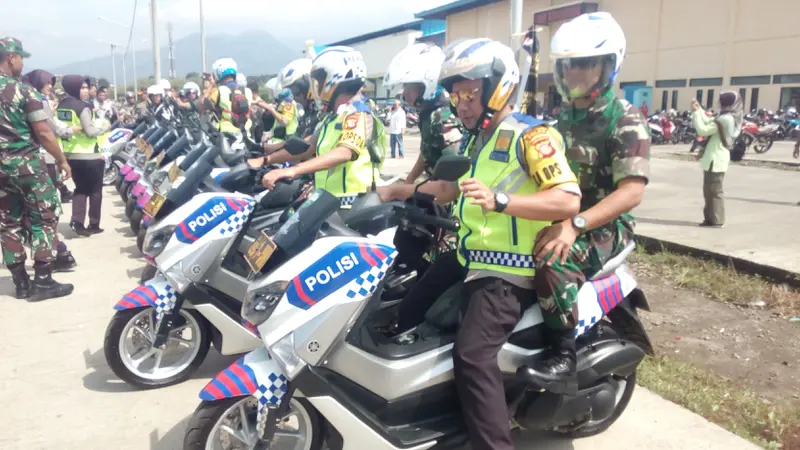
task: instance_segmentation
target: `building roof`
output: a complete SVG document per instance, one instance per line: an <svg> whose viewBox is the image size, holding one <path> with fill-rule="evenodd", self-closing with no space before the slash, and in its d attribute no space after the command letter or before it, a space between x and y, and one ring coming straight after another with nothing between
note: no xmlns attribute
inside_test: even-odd
<svg viewBox="0 0 800 450"><path fill-rule="evenodd" d="M457 0L439 7L428 10L415 14L415 17L419 19L443 19L452 14L476 8L486 5L500 2L505 0Z"/></svg>
<svg viewBox="0 0 800 450"><path fill-rule="evenodd" d="M423 20L415 20L415 21L380 30L349 38L343 40L328 44L328 46L349 45L370 40L389 35L411 30L416 31L421 30Z"/></svg>

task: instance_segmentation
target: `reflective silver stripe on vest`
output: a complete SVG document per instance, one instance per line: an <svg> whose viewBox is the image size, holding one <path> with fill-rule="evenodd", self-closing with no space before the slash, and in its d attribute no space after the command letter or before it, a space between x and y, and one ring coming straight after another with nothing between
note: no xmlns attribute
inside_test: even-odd
<svg viewBox="0 0 800 450"><path fill-rule="evenodd" d="M507 177L496 184L493 190L495 192L499 192L516 193L522 186L528 178L523 167L519 166L513 170Z"/></svg>
<svg viewBox="0 0 800 450"><path fill-rule="evenodd" d="M532 255L524 255L512 253L483 250L467 250L467 259L473 262L496 265L519 268L535 268L534 260Z"/></svg>

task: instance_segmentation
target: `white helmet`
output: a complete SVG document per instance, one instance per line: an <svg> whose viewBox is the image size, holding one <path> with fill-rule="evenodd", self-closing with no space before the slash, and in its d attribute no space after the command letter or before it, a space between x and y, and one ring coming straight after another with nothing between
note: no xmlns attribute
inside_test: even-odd
<svg viewBox="0 0 800 450"><path fill-rule="evenodd" d="M185 83L182 89L183 93L187 94L192 92L199 95L200 89L198 84L190 81L190 82Z"/></svg>
<svg viewBox="0 0 800 450"><path fill-rule="evenodd" d="M278 77L274 77L267 81L268 82L264 85L266 89L271 92L273 97L276 95L279 89L279 81Z"/></svg>
<svg viewBox="0 0 800 450"><path fill-rule="evenodd" d="M428 101L435 99L437 95L440 69L445 58L444 52L437 46L424 43L417 43L406 48L396 55L390 64L384 79L384 83L388 88L403 84L419 83L425 86L420 99Z"/></svg>
<svg viewBox="0 0 800 450"><path fill-rule="evenodd" d="M153 95L158 95L165 96L165 91L164 89L161 85L157 84L156 85L152 85L148 87L146 92L148 96Z"/></svg>
<svg viewBox="0 0 800 450"><path fill-rule="evenodd" d="M291 89L296 97L309 98L310 90L310 75L312 68L312 60L307 58L303 58L292 61L282 68L277 78L277 85L275 88L275 94L282 89L288 88Z"/></svg>
<svg viewBox="0 0 800 450"><path fill-rule="evenodd" d="M236 77L236 81L239 87L244 89L247 85L247 79L245 75L241 73L237 73Z"/></svg>
<svg viewBox="0 0 800 450"><path fill-rule="evenodd" d="M334 100L336 95L341 93L356 94L363 85L368 72L361 53L349 47L341 46L328 47L318 54L312 64L311 72L312 92L316 101L322 104L328 104Z"/></svg>
<svg viewBox="0 0 800 450"><path fill-rule="evenodd" d="M556 86L564 97L572 99L594 95L609 86L613 85L615 80L619 73L626 51L626 41L623 30L610 14L605 11L596 13L584 14L562 25L552 38L550 55L554 62L554 78ZM572 67L581 68L593 67L601 64L603 71L599 82L594 86L568 86L564 79L564 73Z"/></svg>
<svg viewBox="0 0 800 450"><path fill-rule="evenodd" d="M453 83L462 80L484 80L481 102L483 106L493 112L501 110L508 102L513 92L520 82L520 71L513 51L507 46L499 42L484 38L457 41L451 44L444 50L445 58L440 73L439 82L448 92L452 93Z"/></svg>
<svg viewBox="0 0 800 450"><path fill-rule="evenodd" d="M170 90L172 89L170 81L166 79L161 79L158 84L164 89L164 91Z"/></svg>
<svg viewBox="0 0 800 450"><path fill-rule="evenodd" d="M221 80L226 77L231 76L236 76L238 72L238 67L236 63L233 59L229 58L222 58L215 61L212 65L212 71L216 77L217 81Z"/></svg>

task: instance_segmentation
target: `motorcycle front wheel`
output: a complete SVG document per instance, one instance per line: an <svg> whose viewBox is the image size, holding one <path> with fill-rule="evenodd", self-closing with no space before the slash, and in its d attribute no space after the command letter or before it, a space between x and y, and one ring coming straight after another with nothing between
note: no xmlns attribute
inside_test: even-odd
<svg viewBox="0 0 800 450"><path fill-rule="evenodd" d="M130 219L136 209L137 199L132 196L129 194L126 201L125 212L126 217Z"/></svg>
<svg viewBox="0 0 800 450"><path fill-rule="evenodd" d="M237 448L253 449L259 443L256 420L259 403L254 396L238 397L200 403L188 424L183 446L183 450L219 450ZM266 447L272 450L320 450L323 445L323 430L319 414L306 399L291 398L288 412L278 423L274 437Z"/></svg>
<svg viewBox="0 0 800 450"><path fill-rule="evenodd" d="M104 352L107 363L115 375L123 381L139 388L158 388L176 384L186 380L202 364L210 347L211 327L197 311L181 309L180 314L183 323L170 330L167 342L161 349L153 346L158 325L156 308L146 307L119 311L115 313L107 328L104 343Z"/></svg>
<svg viewBox="0 0 800 450"><path fill-rule="evenodd" d="M141 228L141 223L143 216L143 209L135 208L130 217L130 227L134 234L138 234Z"/></svg>
<svg viewBox="0 0 800 450"><path fill-rule="evenodd" d="M112 185L118 186L118 181L121 177L119 173L119 167L112 162L107 164L104 170L103 181L103 185L106 186Z"/></svg>

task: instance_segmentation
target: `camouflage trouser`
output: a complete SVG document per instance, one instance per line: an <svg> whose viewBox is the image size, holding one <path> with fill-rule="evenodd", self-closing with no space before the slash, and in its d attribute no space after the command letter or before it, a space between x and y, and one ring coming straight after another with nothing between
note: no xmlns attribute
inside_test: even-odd
<svg viewBox="0 0 800 450"><path fill-rule="evenodd" d="M2 244L3 258L6 265L24 262L26 258L24 243L28 232L34 261L48 262L53 260L53 248L58 217L57 210L60 205L56 190L47 173L44 161L39 152L25 155L0 154L0 229L0 243Z"/></svg>
<svg viewBox="0 0 800 450"><path fill-rule="evenodd" d="M632 216L626 215L603 227L592 230L578 237L573 245L565 263L561 264L560 260L555 262L549 267L545 265L537 266L534 283L546 327L554 329L574 329L579 318L577 300L579 290L587 278L600 271L606 262L621 252L634 238L634 220Z"/></svg>

